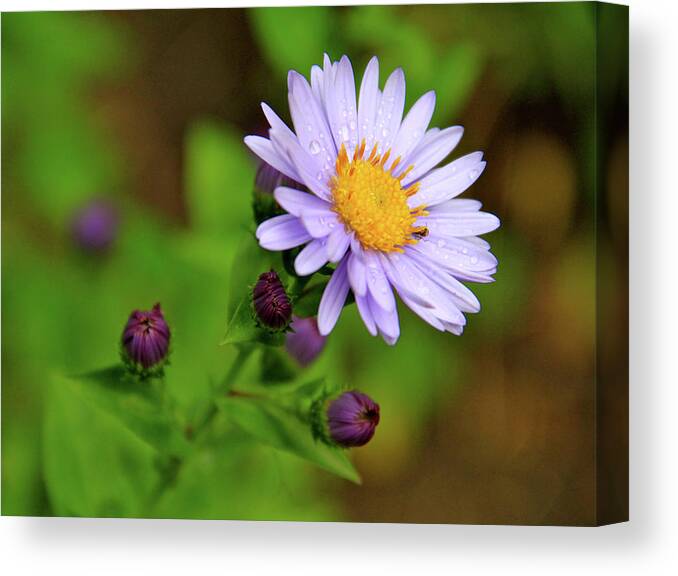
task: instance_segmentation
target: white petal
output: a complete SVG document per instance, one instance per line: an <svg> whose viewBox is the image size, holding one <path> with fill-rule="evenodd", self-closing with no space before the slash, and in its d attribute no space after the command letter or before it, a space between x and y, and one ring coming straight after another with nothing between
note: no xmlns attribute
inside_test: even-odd
<svg viewBox="0 0 678 576"><path fill-rule="evenodd" d="M280 172L296 181L300 181L300 177L294 167L285 156L277 151L271 141L265 138L258 136L246 136L243 141L257 156Z"/></svg>
<svg viewBox="0 0 678 576"><path fill-rule="evenodd" d="M480 248L474 244L458 238L433 241L426 238L414 245L406 246L406 253L412 252L420 254L426 260L450 272L459 279L484 283L493 281L492 276L496 271L497 262L495 257L490 253Z"/></svg>
<svg viewBox="0 0 678 576"><path fill-rule="evenodd" d="M405 81L404 74L401 68L397 68L388 78L378 105L375 122L375 130L374 139L379 145L379 150L383 153L390 147L400 127L405 99Z"/></svg>
<svg viewBox="0 0 678 576"><path fill-rule="evenodd" d="M387 311L377 304L370 294L368 300L371 312L380 334L389 345L395 344L400 334L400 330L397 309L396 307Z"/></svg>
<svg viewBox="0 0 678 576"><path fill-rule="evenodd" d="M339 226L339 223L336 214L330 210L305 210L301 216L301 221L310 235L315 238L323 238L329 235Z"/></svg>
<svg viewBox="0 0 678 576"><path fill-rule="evenodd" d="M317 65L313 65L311 69L311 85L312 91L317 100L324 106L324 95L323 76L323 72L321 68Z"/></svg>
<svg viewBox="0 0 678 576"><path fill-rule="evenodd" d="M355 300L360 315L368 331L372 336L376 336L378 332L376 324L368 303L367 296L355 294Z"/></svg>
<svg viewBox="0 0 678 576"><path fill-rule="evenodd" d="M371 251L366 251L364 254L366 269L367 284L368 290L377 304L386 311L392 311L395 307L395 300L391 286L382 267L382 265L377 254Z"/></svg>
<svg viewBox="0 0 678 576"><path fill-rule="evenodd" d="M292 215L299 217L304 210L325 210L330 211L330 204L309 193L286 187L276 187L274 192L274 196L279 205Z"/></svg>
<svg viewBox="0 0 678 576"><path fill-rule="evenodd" d="M293 147L288 149L288 153L293 164L303 184L307 186L310 190L320 198L328 201L331 200L331 193L327 184L329 180L326 176L325 172L317 169L313 161L300 147Z"/></svg>
<svg viewBox="0 0 678 576"><path fill-rule="evenodd" d="M487 233L497 229L500 225L499 219L491 213L483 212L437 213L433 210L430 215L417 219L417 226L427 226L432 241L438 237L442 238L475 236Z"/></svg>
<svg viewBox="0 0 678 576"><path fill-rule="evenodd" d="M326 248L326 239L316 239L308 243L301 252L297 256L294 263L297 274L301 276L310 275L318 270L327 263Z"/></svg>
<svg viewBox="0 0 678 576"><path fill-rule="evenodd" d="M458 159L442 167L432 171L420 180L420 190L408 200L408 204L413 207L423 204L429 206L441 203L458 196L474 183L483 171L486 164L482 159L482 152L476 152Z"/></svg>
<svg viewBox="0 0 678 576"><path fill-rule="evenodd" d="M269 250L286 250L304 244L312 239L299 219L289 214L274 217L260 224L256 231L256 235L262 247Z"/></svg>
<svg viewBox="0 0 678 576"><path fill-rule="evenodd" d="M355 295L363 297L367 291L366 273L365 266L358 256L353 251L348 258L347 269L349 281L352 289Z"/></svg>
<svg viewBox="0 0 678 576"><path fill-rule="evenodd" d="M475 313L480 311L480 303L472 291L460 282L452 275L442 269L440 269L417 253L411 252L409 256L420 270L423 275L429 278L447 291L457 307L464 312L471 312Z"/></svg>
<svg viewBox="0 0 678 576"><path fill-rule="evenodd" d="M402 161L400 168L401 170L409 164L408 157L420 142L425 133L435 108L435 92L429 91L417 100L403 120L392 148L392 159L400 157Z"/></svg>
<svg viewBox="0 0 678 576"><path fill-rule="evenodd" d="M472 212L479 211L482 207L482 203L480 201L472 199L452 199L432 207L429 211L432 215L434 212L437 216L443 213Z"/></svg>
<svg viewBox="0 0 678 576"><path fill-rule="evenodd" d="M337 70L332 89L325 93L325 106L329 125L338 151L344 144L350 157L358 143L358 125L355 83L353 70L350 61L347 56L343 56L337 66Z"/></svg>
<svg viewBox="0 0 678 576"><path fill-rule="evenodd" d="M325 114L305 78L293 70L288 74L289 101L290 109L297 137L303 149L313 161L315 170L323 172L323 180L327 182L334 172L334 163L337 153L331 133L326 121Z"/></svg>
<svg viewBox="0 0 678 576"><path fill-rule="evenodd" d="M435 315L431 309L421 306L411 299L409 297L401 295L402 302L422 319L433 327L440 331L445 331L444 325Z"/></svg>
<svg viewBox="0 0 678 576"><path fill-rule="evenodd" d="M358 107L358 117L359 143L364 139L366 144L366 149L369 153L374 144L375 134L375 122L376 112L379 100L379 64L376 55L369 62L365 70L360 88Z"/></svg>
<svg viewBox="0 0 678 576"><path fill-rule="evenodd" d="M438 132L426 142L422 142L403 164L403 168L413 165L414 167L405 177L402 182L405 187L416 180L433 168L447 157L457 145L461 139L463 134L463 128L459 126L454 126Z"/></svg>
<svg viewBox="0 0 678 576"><path fill-rule="evenodd" d="M318 327L320 334L325 336L329 334L335 326L341 312L349 291L349 284L346 271L346 258L338 265L326 287L320 302L318 312Z"/></svg>
<svg viewBox="0 0 678 576"><path fill-rule="evenodd" d="M336 226L327 239L327 245L326 247L328 259L334 263L339 261L345 255L350 243L350 238L343 226Z"/></svg>
<svg viewBox="0 0 678 576"><path fill-rule="evenodd" d="M419 304L422 300L435 316L442 320L460 323L466 322L463 315L445 290L433 281L417 267L415 261L408 255L410 251L406 250L405 254L392 255L389 259L396 273L391 279L392 283L401 296L414 301L413 295L417 295L415 303Z"/></svg>

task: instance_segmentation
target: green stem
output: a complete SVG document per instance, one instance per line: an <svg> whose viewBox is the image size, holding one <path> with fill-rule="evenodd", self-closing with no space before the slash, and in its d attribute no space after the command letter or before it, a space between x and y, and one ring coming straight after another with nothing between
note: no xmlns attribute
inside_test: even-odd
<svg viewBox="0 0 678 576"><path fill-rule="evenodd" d="M192 436L197 439L209 426L218 412L218 408L216 404L215 400L225 395L230 393L233 386L242 368L249 357L253 349L251 346L243 346L238 349L238 354L231 365L221 384L216 391L215 397L211 402L206 412L198 425L194 428Z"/></svg>
<svg viewBox="0 0 678 576"><path fill-rule="evenodd" d="M252 347L248 346L238 348L238 354L231 365L221 384L217 389L215 395L205 413L197 425L193 429L189 439L195 442L202 436L209 427L218 413L216 401L219 397L232 393L232 388L245 363L252 352ZM185 462L185 458L173 457L168 464L148 502L148 510L153 510L164 494L174 483L181 469Z"/></svg>

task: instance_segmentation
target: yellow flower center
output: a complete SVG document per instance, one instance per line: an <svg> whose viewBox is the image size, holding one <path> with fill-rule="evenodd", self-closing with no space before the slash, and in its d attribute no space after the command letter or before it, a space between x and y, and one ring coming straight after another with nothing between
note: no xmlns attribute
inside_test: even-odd
<svg viewBox="0 0 678 576"><path fill-rule="evenodd" d="M418 227L414 225L417 218L426 214L424 205L411 210L406 200L417 192L419 185L415 183L403 188L402 179L413 169L412 165L397 177L392 174L400 162L400 158L396 159L387 170L385 166L390 156L390 150L386 151L382 156L378 155L376 144L367 158L364 158L365 140L356 148L353 159L349 159L345 146L342 144L336 163L336 174L330 182L333 199L333 208L347 229L354 232L364 249L378 250L382 252L402 252L405 245L414 244L422 237L427 235L428 231L425 227Z"/></svg>

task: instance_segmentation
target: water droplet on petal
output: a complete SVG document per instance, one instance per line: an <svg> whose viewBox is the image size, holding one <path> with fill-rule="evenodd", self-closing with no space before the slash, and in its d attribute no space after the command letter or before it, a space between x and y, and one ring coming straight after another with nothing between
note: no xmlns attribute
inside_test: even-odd
<svg viewBox="0 0 678 576"><path fill-rule="evenodd" d="M321 147L317 140L311 140L309 144L309 150L312 155L316 155L320 153L321 149Z"/></svg>

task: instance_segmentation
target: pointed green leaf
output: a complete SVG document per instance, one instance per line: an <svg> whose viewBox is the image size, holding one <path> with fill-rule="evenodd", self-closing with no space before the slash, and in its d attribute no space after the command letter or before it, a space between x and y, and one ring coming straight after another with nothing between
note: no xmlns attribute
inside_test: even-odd
<svg viewBox="0 0 678 576"><path fill-rule="evenodd" d="M156 464L157 454L148 443L144 442L109 411L100 409L97 403L92 403L87 383L74 379L59 377L52 379L47 390L43 431L43 456L44 474L52 514L63 516L128 517L144 516L149 497L157 480Z"/></svg>
<svg viewBox="0 0 678 576"><path fill-rule="evenodd" d="M188 443L180 431L179 425L172 416L171 408L166 403L158 386L159 382L139 380L128 375L124 367L116 366L74 378L58 377L58 385L68 388L72 394L79 396L95 410L104 412L124 426L140 440L162 454L180 455L186 451Z"/></svg>
<svg viewBox="0 0 678 576"><path fill-rule="evenodd" d="M219 400L218 404L221 411L235 424L261 442L277 449L292 453L334 474L356 483L360 483L360 476L342 449L332 447L315 440L312 435L310 425L285 408L264 399L243 397L229 397Z"/></svg>

